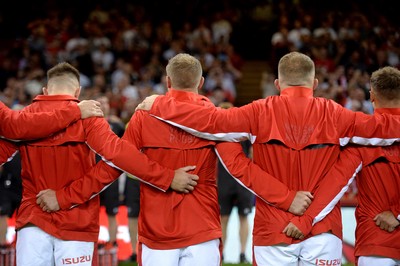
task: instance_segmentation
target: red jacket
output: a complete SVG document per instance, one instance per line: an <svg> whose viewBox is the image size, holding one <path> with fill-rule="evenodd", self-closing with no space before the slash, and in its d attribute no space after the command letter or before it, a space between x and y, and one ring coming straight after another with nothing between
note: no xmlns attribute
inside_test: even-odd
<svg viewBox="0 0 400 266"><path fill-rule="evenodd" d="M356 218L357 222L356 233L355 256L380 256L400 259L400 226L390 233L381 229L375 224L374 217L378 214L384 211L392 211L395 217L399 218L400 214L400 145L396 143L392 145L384 147L363 147L351 146L347 147L341 152L340 157L335 165L327 175L320 189L325 195L325 201L317 199L300 219L300 227L307 228L310 226L310 217L316 222L314 217L321 209L329 207L330 202L327 198L336 198L332 201L337 201L346 189L349 183L356 177L358 192L357 196L358 204L356 210ZM391 109L381 108L375 110L375 113L383 114L381 113L400 115L400 109Z"/></svg>
<svg viewBox="0 0 400 266"><path fill-rule="evenodd" d="M0 119L1 123L0 130L0 136L10 139L34 139L48 136L53 133L65 128L72 123L80 119L81 115L80 110L76 103L72 102L62 109L58 108L50 112L30 113L11 110L0 101Z"/></svg>
<svg viewBox="0 0 400 266"><path fill-rule="evenodd" d="M355 254L357 256L379 256L388 257L400 260L400 226L390 233L381 229L375 224L374 217L378 214L384 211L392 211L395 217L399 218L400 214L400 145L397 143L391 146L372 148L358 148L359 154L363 162L363 168L360 173L356 178L358 191L358 205L356 209L356 221L357 219Z"/></svg>
<svg viewBox="0 0 400 266"><path fill-rule="evenodd" d="M61 189L90 170L95 164L94 150L111 164L115 164L119 167L152 183L164 190L168 189L174 175L174 171L165 168L151 161L131 144L118 138L111 130L106 120L102 118L90 118L78 121L67 128L47 138L28 142L23 142L16 144L2 142L2 149L8 155L12 155L13 151L20 149L22 163L23 197L17 215L16 228L19 229L28 223L34 224L53 236L65 240L97 241L99 228L99 201L97 197L70 210L63 210L53 213L43 212L36 202L36 196L39 191L49 188L55 190ZM41 95L35 98L33 103L24 109L24 112L33 113L53 110L57 108L69 106L73 102L77 102L76 98L64 95L45 96Z"/></svg>
<svg viewBox="0 0 400 266"><path fill-rule="evenodd" d="M217 140L239 141L245 136L253 141L253 157L255 163L287 185L289 189L295 191L302 190L315 192L319 183L332 166L338 157L340 149L338 145L345 145L350 141L362 144L390 144L397 140L400 135L398 129L400 125L400 118L390 116L385 114L372 116L353 112L344 108L333 101L322 98L313 98L311 88L293 87L282 91L280 96L272 96L238 108L231 108L227 110L199 107L179 102L167 97L158 96L150 113L156 117L167 122L171 121L176 125L183 125L185 130L202 137ZM294 215L276 208L263 202L257 197L253 236L254 245L258 246L298 242L281 233ZM314 226L310 234L314 235L330 231L341 238L342 230L340 209L336 206L322 221ZM269 185L266 181L265 186Z"/></svg>
<svg viewBox="0 0 400 266"><path fill-rule="evenodd" d="M153 249L175 249L197 244L222 237L219 212L216 179L216 166L217 158L214 151L215 142L198 138L179 129L162 122L150 116L144 112L136 112L131 118L125 134L127 139L136 145L150 158L169 168L178 168L188 165L197 165L193 172L199 176L198 184L193 192L184 194L169 190L165 194L149 186L140 186L140 198L141 202L138 225L138 240ZM171 90L167 93L167 97L172 97L180 101L194 102L198 105L213 106L213 104L204 97L197 94L184 92L176 90Z"/></svg>
<svg viewBox="0 0 400 266"><path fill-rule="evenodd" d="M196 165L195 174L199 175L200 179L194 191L188 194L181 194L168 189L165 194L147 185L141 186L141 205L139 219L139 240L152 248L161 249L179 248L221 237L216 185L216 157L214 152L215 142L197 138L181 130L153 118L144 112L136 112L133 116L123 138L133 143L151 158L170 168L176 168L188 165ZM225 165L240 183L248 187L264 200L287 211L296 192L290 190L283 184L266 173L258 166L252 163L243 152L241 145L236 143L220 143L216 145L218 155L224 159ZM61 199L62 205L67 208L74 204L80 204L89 198L92 192L100 191L107 184L119 175L118 173L110 173L104 163L100 163L83 178L76 180L69 186L57 192L57 198ZM215 107L208 99L196 94L174 90L170 90L166 96L184 102L192 102L199 106ZM265 188L262 184L266 180L275 187L274 191ZM137 176L140 180L142 176ZM76 195L71 197L66 195Z"/></svg>

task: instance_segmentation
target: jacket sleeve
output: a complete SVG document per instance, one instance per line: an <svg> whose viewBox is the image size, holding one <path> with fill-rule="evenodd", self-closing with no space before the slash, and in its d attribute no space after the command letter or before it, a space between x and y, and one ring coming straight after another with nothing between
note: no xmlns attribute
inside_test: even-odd
<svg viewBox="0 0 400 266"><path fill-rule="evenodd" d="M222 164L234 179L240 184L267 203L286 211L288 210L296 194L296 191L290 191L287 186L263 170L249 159L243 151L242 146L238 143L221 142L216 145L216 152Z"/></svg>
<svg viewBox="0 0 400 266"><path fill-rule="evenodd" d="M239 142L243 140L248 139L253 142L256 129L254 127L256 123L253 122L259 113L255 108L259 105L253 104L249 104L239 108L233 107L228 109L216 108L213 106L201 106L185 102L177 101L172 97L158 96L153 105L150 114L159 119L170 124L178 127L195 136L211 140L222 141Z"/></svg>
<svg viewBox="0 0 400 266"><path fill-rule="evenodd" d="M104 161L99 161L88 173L81 177L73 181L68 185L61 189L56 191L57 200L61 209L68 209L85 202L96 196L109 186L113 182L118 179L122 172L108 165Z"/></svg>
<svg viewBox="0 0 400 266"><path fill-rule="evenodd" d="M54 133L67 127L72 123L80 119L81 115L80 110L76 103L70 103L67 107L50 112L46 112L32 113L23 111L14 111L10 109L1 102L0 103L0 118L1 124L0 131L0 135L8 139L27 140L46 137L53 133Z"/></svg>
<svg viewBox="0 0 400 266"><path fill-rule="evenodd" d="M18 147L16 144L6 140L2 139L0 139L0 166L12 160L15 155L18 151Z"/></svg>
<svg viewBox="0 0 400 266"><path fill-rule="evenodd" d="M400 141L400 131L398 130L400 127L400 115L394 115L385 113L381 114L377 113L373 115L365 114L361 112L353 112L344 108L342 109L339 118L338 124L340 128L339 131L341 135L340 142L341 146L343 146L350 142L355 144L364 145L383 146L390 145L396 142Z"/></svg>
<svg viewBox="0 0 400 266"><path fill-rule="evenodd" d="M306 237L311 231L313 225L319 222L327 216L333 209L348 189L350 184L351 184L362 167L362 159L356 147L347 147L341 152L337 161L319 183L317 188L314 194L314 198L310 206L302 216L294 216L291 220Z"/></svg>
<svg viewBox="0 0 400 266"><path fill-rule="evenodd" d="M399 204L392 206L391 205L391 210L394 215L396 218L396 219L400 221L400 202Z"/></svg>
<svg viewBox="0 0 400 266"><path fill-rule="evenodd" d="M135 145L125 139L121 139L113 132L105 119L96 117L83 120L88 146L95 152L108 164L120 170L140 178L141 181L161 190L164 191L168 190L175 174L173 170L162 166L156 162L149 159L146 155L139 151Z"/></svg>

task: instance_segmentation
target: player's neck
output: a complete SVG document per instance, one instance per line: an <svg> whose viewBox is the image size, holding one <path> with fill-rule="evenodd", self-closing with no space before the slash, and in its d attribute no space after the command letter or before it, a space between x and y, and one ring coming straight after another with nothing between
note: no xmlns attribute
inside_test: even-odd
<svg viewBox="0 0 400 266"><path fill-rule="evenodd" d="M400 108L400 101L396 101L398 100L394 101L387 101L379 103L380 102L375 101L374 103L374 107L375 109L382 108Z"/></svg>
<svg viewBox="0 0 400 266"><path fill-rule="evenodd" d="M179 89L174 89L180 91L189 92L193 93L198 94L198 90L194 88L177 88Z"/></svg>

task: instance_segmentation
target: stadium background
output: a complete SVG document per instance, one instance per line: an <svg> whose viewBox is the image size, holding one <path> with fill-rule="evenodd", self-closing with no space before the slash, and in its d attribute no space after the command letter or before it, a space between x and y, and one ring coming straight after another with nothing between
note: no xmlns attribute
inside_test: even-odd
<svg viewBox="0 0 400 266"><path fill-rule="evenodd" d="M173 1L104 1L42 1L34 0L29 2L13 1L1 1L0 9L0 99L10 107L16 109L27 105L45 82L43 73L55 62L64 59L76 62L84 77L88 78L81 99L90 98L98 91L107 92L112 104L113 112L126 122L132 114L135 104L161 86L159 68L163 68L169 56L179 50L196 54L204 60L205 74L211 85L203 92L217 104L222 101L230 101L238 107L260 97L276 93L270 83L276 75L276 65L280 55L292 50L298 50L310 54L316 62L320 86L316 92L318 96L331 98L351 109L367 112L371 111L367 93L369 76L372 71L383 65L399 66L400 48L399 20L390 0L372 1L319 1L315 0L261 1L252 0L192 1L177 0ZM94 40L108 39L107 49L115 57L107 69L99 63L92 62L91 66L84 65L83 55L73 48L67 49L68 41L76 37L83 37L88 43L88 52L93 53L99 49ZM138 92L138 98L132 98L122 90L116 93L110 76L117 68L117 58L121 58L131 66L130 83ZM344 238L350 245L354 243L354 227L353 208L356 202L356 183L343 200ZM225 253L226 262L233 262L238 249L236 235L238 223L232 215ZM213 40L213 23L222 18L230 24L232 30L225 41ZM234 69L224 69L226 83L219 83L213 80L214 65L206 60L224 62L227 56ZM191 42L201 20L211 35L205 46L198 47ZM95 74L104 75L107 84L101 88L92 81ZM251 259L250 238L246 255ZM155 53L158 60L153 64L150 60ZM127 239L122 226L120 238ZM296 32L296 21L300 22L300 30ZM173 49L177 39L179 44L177 50ZM158 50L152 46L159 43Z"/></svg>

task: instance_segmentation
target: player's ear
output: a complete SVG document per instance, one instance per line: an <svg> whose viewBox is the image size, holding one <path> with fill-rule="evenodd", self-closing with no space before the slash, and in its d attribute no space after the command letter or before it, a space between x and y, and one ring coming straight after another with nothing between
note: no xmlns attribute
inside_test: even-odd
<svg viewBox="0 0 400 266"><path fill-rule="evenodd" d="M376 94L374 92L372 88L371 89L369 92L370 94L370 100L372 103L375 102L376 98Z"/></svg>
<svg viewBox="0 0 400 266"><path fill-rule="evenodd" d="M75 89L74 97L75 96L76 98L80 98L79 97L81 90L81 86L79 86L79 87Z"/></svg>
<svg viewBox="0 0 400 266"><path fill-rule="evenodd" d="M48 88L47 87L43 87L42 89L43 93L43 95L48 95Z"/></svg>
<svg viewBox="0 0 400 266"><path fill-rule="evenodd" d="M172 88L172 84L171 79L169 76L166 76L166 84L168 89Z"/></svg>
<svg viewBox="0 0 400 266"><path fill-rule="evenodd" d="M313 82L313 90L317 90L315 89L317 88L319 83L318 79L315 78Z"/></svg>
<svg viewBox="0 0 400 266"><path fill-rule="evenodd" d="M204 84L204 77L201 77L199 84L197 89L200 90Z"/></svg>
<svg viewBox="0 0 400 266"><path fill-rule="evenodd" d="M279 79L275 79L274 82L274 84L277 90L280 91L281 91L279 81Z"/></svg>

